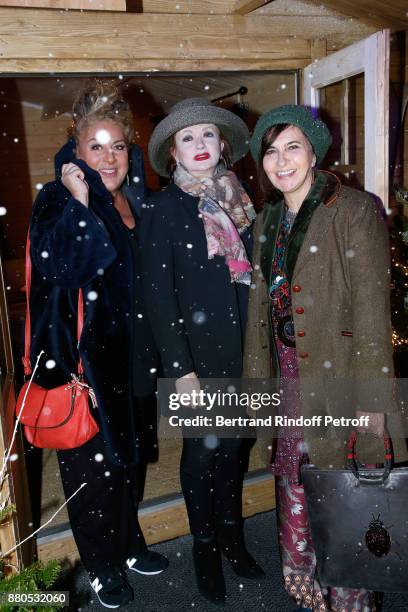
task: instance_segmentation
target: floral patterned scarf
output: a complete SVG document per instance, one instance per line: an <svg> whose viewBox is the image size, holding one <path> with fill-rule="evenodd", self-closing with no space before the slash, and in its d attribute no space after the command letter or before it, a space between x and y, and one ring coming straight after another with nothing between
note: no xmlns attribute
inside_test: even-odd
<svg viewBox="0 0 408 612"><path fill-rule="evenodd" d="M230 272L231 282L237 282L250 285L251 275L252 268L246 254L245 248L240 236L252 223L256 216L253 205L249 197L239 182L235 174L219 165L213 177L207 177L199 179L189 174L183 165L179 163L174 174L174 183L185 192L200 199L198 206L199 212L202 216L207 242L208 258L212 259L215 255L224 256Z"/></svg>

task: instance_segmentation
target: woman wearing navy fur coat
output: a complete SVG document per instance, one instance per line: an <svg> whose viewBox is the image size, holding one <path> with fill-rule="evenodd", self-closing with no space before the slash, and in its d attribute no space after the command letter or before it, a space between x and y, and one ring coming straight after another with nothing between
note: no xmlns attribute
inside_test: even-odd
<svg viewBox="0 0 408 612"><path fill-rule="evenodd" d="M142 397L152 393L155 387L156 355L141 298L138 264L138 222L145 191L142 153L139 148L131 145L133 134L133 120L129 107L112 84L95 82L78 95L73 107L74 120L71 139L56 156L56 179L41 190L34 205L30 228L31 256L33 266L30 305L32 330L31 359L33 364L41 350L45 351L36 380L44 387L51 388L69 381L78 364L76 331L78 288L83 288L85 320L79 346L87 383L94 389L98 404L96 415L100 431L94 438L79 448L57 452L65 495L69 498L84 481L88 484L68 503L70 522L82 561L89 574L91 585L103 605L114 609L133 600L133 592L126 579L124 569L146 574L158 574L168 566L167 558L147 550L137 519L137 464L139 460L138 434L135 416ZM129 153L131 157L131 182L129 178ZM51 359L55 367L47 369Z"/></svg>

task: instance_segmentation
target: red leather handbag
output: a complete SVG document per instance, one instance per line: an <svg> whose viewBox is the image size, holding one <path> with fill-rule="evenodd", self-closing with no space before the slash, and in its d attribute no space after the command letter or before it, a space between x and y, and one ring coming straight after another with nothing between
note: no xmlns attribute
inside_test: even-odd
<svg viewBox="0 0 408 612"><path fill-rule="evenodd" d="M36 447L56 449L73 449L81 446L94 437L99 432L99 427L91 413L90 402L95 409L97 406L95 395L92 389L83 380L83 362L79 358L77 374L73 374L70 382L55 388L47 389L29 380L24 384L18 395L16 406L16 415L20 420L23 426L25 436L29 443ZM25 353L23 358L24 372L25 376L30 376L32 372L30 360L31 331L29 301L31 282L31 271L30 242L28 236L26 248L26 296L27 304L25 330ZM84 315L82 290L78 290L78 302L77 337L79 343L83 325Z"/></svg>

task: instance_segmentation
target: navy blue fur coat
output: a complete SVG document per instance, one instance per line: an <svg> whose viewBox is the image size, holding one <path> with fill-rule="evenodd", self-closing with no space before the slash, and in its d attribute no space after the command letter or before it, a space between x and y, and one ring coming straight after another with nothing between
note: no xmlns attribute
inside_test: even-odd
<svg viewBox="0 0 408 612"><path fill-rule="evenodd" d="M133 395L148 395L155 390L155 375L149 370L157 368L157 356L141 297L140 275L132 249L131 238L112 202L112 197L105 187L99 174L74 157L74 143L71 139L55 157L56 176L60 177L61 165L73 161L83 170L90 189L89 208L72 197L59 178L43 186L34 204L30 226L32 281L30 300L31 324L31 363L33 367L41 350L45 351L35 380L47 388L65 384L77 370L78 354L76 331L78 288L82 288L84 296L85 321L79 347L84 367L86 380L94 389L98 403L97 416L108 454L112 460L120 464L130 464L138 461L137 436L134 417ZM131 175L140 179L123 188L138 226L143 202L146 195L142 152L135 145L131 150ZM55 367L46 368L47 360L55 360Z"/></svg>

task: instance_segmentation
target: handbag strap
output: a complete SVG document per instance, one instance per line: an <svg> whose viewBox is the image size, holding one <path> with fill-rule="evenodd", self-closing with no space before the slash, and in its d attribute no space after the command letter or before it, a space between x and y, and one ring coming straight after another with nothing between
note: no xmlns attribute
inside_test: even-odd
<svg viewBox="0 0 408 612"><path fill-rule="evenodd" d="M25 348L22 360L24 368L24 376L30 376L32 372L30 359L31 341L31 327L30 304L31 281L32 273L32 264L30 254L30 241L29 234L28 232L26 243L25 273L26 295L26 308L25 331ZM79 344L82 332L84 321L83 291L79 287L78 294L77 319L77 343ZM82 376L84 371L81 357L79 357L77 371L79 376Z"/></svg>
<svg viewBox="0 0 408 612"><path fill-rule="evenodd" d="M347 446L346 468L351 469L357 479L366 483L376 484L379 482L384 482L389 476L392 466L393 457L391 439L388 432L384 432L383 437L384 448L385 452L384 459L384 469L383 474L379 477L367 477L359 472L359 468L362 465L357 461L355 449L357 438L357 434L355 430L353 430L350 435Z"/></svg>

